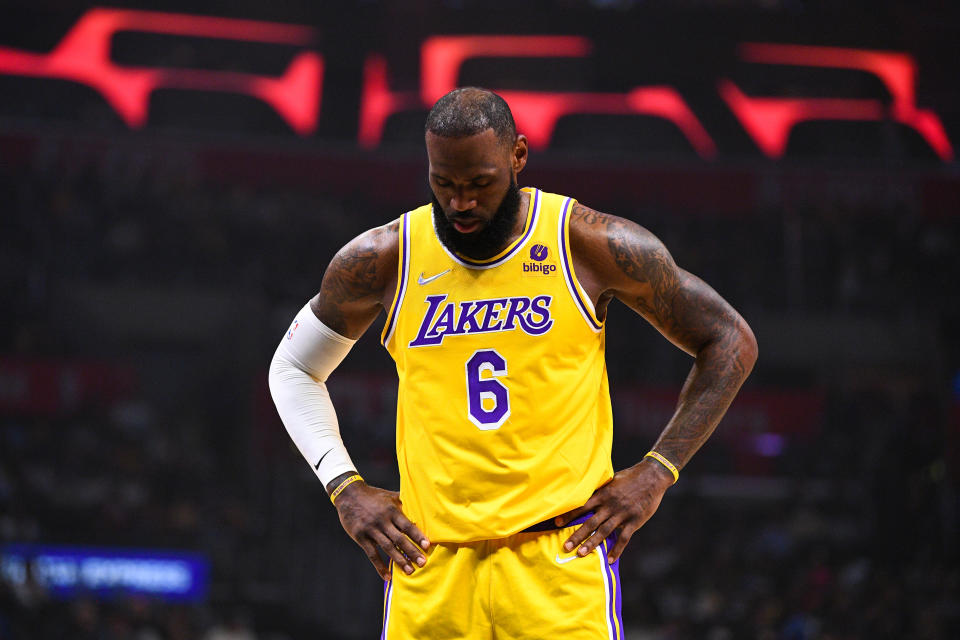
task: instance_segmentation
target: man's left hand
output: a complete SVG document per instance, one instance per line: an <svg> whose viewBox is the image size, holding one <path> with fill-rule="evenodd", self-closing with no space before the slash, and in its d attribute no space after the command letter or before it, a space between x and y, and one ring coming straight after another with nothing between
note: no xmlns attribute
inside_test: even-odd
<svg viewBox="0 0 960 640"><path fill-rule="evenodd" d="M579 556L585 556L615 531L619 531L616 543L609 552L607 560L611 564L618 559L635 531L645 524L658 508L665 492L674 483L674 478L668 470L651 458L644 458L640 463L616 473L610 481L597 489L584 505L557 517L554 522L560 527L591 511L593 515L577 529L564 544L565 551L569 552L576 548Z"/></svg>

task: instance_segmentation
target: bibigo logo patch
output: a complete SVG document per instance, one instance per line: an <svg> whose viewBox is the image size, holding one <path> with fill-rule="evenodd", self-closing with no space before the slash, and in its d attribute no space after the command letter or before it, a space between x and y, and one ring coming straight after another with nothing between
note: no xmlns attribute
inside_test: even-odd
<svg viewBox="0 0 960 640"><path fill-rule="evenodd" d="M524 275L533 276L555 276L557 272L557 265L553 262L546 262L549 255L549 250L547 246L540 244L536 244L531 247L529 254L530 261L523 262L522 269Z"/></svg>

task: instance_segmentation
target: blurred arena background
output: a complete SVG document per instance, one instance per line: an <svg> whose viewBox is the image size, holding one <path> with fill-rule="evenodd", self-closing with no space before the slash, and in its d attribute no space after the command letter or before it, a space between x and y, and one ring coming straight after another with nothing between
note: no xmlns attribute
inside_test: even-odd
<svg viewBox="0 0 960 640"><path fill-rule="evenodd" d="M327 497L279 423L266 388L266 364L296 310L315 293L329 258L348 238L427 201L422 121L431 102L454 85L477 84L503 92L534 149L521 182L572 195L591 206L634 219L660 235L681 265L703 277L740 310L757 332L761 360L738 400L650 523L635 536L622 562L627 639L700 639L960 638L960 569L957 561L960 422L960 178L956 147L960 142L960 7L950 0L531 0L345 0L341 2L135 0L110 6L52 0L6 0L0 14L0 639L275 640L376 638L380 629L381 587L374 570L341 529ZM614 466L629 466L643 455L668 417L691 361L621 306L611 310L607 346L616 421ZM370 332L329 383L347 444L368 481L396 489L393 367Z"/></svg>

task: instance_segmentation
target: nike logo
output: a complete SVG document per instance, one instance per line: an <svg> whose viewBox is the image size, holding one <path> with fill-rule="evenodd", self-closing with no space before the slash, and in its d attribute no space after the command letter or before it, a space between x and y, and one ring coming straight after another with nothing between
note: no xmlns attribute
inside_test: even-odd
<svg viewBox="0 0 960 640"><path fill-rule="evenodd" d="M315 470L318 470L320 465L325 457L333 450L332 448L329 450L324 454L323 455L315 466Z"/></svg>
<svg viewBox="0 0 960 640"><path fill-rule="evenodd" d="M575 554L569 557L565 558L561 558L559 552L558 552L556 556L555 561L559 564L564 564L572 561L578 558L579 556Z"/></svg>
<svg viewBox="0 0 960 640"><path fill-rule="evenodd" d="M450 272L451 268L425 279L422 271L418 278L418 285L424 285Z"/></svg>

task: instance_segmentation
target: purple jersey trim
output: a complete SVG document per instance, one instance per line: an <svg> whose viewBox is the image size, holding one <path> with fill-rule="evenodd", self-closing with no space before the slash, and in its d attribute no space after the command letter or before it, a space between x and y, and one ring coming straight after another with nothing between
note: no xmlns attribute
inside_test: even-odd
<svg viewBox="0 0 960 640"><path fill-rule="evenodd" d="M454 253L441 243L440 243L445 252L453 259L461 265L471 268L485 269L497 266L501 264L514 255L522 248L533 233L536 224L540 201L540 189L533 188L533 202L531 207L529 223L524 234L508 252L492 261L476 261Z"/></svg>
<svg viewBox="0 0 960 640"><path fill-rule="evenodd" d="M409 276L409 267L410 263L409 252L410 245L409 236L409 212L404 214L401 227L401 252L403 264L400 273L400 282L398 283L396 299L384 329L382 343L385 347L389 341L395 328L395 324L402 304Z"/></svg>
<svg viewBox="0 0 960 640"><path fill-rule="evenodd" d="M571 207L572 199L568 198L564 204L561 212L559 230L560 250L563 267L569 290L580 309L582 314L594 330L598 331L602 329L602 324L598 324L595 320L589 308L584 301L580 294L580 289L574 277L572 264L568 260L567 241L566 237L567 219Z"/></svg>

